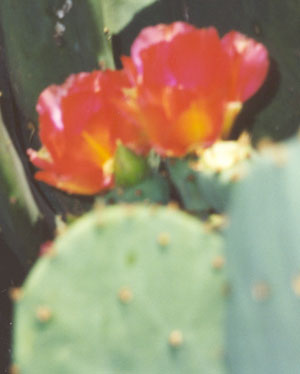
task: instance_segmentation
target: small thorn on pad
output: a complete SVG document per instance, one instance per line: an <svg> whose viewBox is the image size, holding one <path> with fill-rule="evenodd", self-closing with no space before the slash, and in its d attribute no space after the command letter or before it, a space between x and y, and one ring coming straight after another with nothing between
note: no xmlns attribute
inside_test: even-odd
<svg viewBox="0 0 300 374"><path fill-rule="evenodd" d="M269 285L265 282L262 281L255 284L254 285L252 288L252 296L255 301L263 301L267 299L270 295L270 289Z"/></svg>
<svg viewBox="0 0 300 374"><path fill-rule="evenodd" d="M10 366L9 370L9 374L21 374L21 372L19 368L16 364L14 364Z"/></svg>
<svg viewBox="0 0 300 374"><path fill-rule="evenodd" d="M123 287L119 290L118 295L119 299L122 303L126 303L126 304L133 300L133 294L131 290L127 287Z"/></svg>
<svg viewBox="0 0 300 374"><path fill-rule="evenodd" d="M142 190L141 189L137 189L136 191L135 189L135 194L137 197L141 197L143 194Z"/></svg>
<svg viewBox="0 0 300 374"><path fill-rule="evenodd" d="M224 266L225 262L225 258L223 256L219 255L217 256L213 259L212 264L213 269L218 270L222 269Z"/></svg>
<svg viewBox="0 0 300 374"><path fill-rule="evenodd" d="M43 323L48 322L52 317L52 313L50 309L48 307L44 306L41 306L37 308L36 312L36 316L39 321Z"/></svg>
<svg viewBox="0 0 300 374"><path fill-rule="evenodd" d="M15 205L17 201L17 198L15 196L11 196L9 199L10 204Z"/></svg>
<svg viewBox="0 0 300 374"><path fill-rule="evenodd" d="M294 292L297 297L300 297L300 275L299 275L295 277L292 282L292 287Z"/></svg>
<svg viewBox="0 0 300 374"><path fill-rule="evenodd" d="M234 183L237 182L241 181L243 179L247 176L247 170L243 165L237 170L232 173L230 177L230 181Z"/></svg>
<svg viewBox="0 0 300 374"><path fill-rule="evenodd" d="M229 224L229 220L228 216L219 214L211 214L206 221L204 225L205 229L209 230L207 231L213 230L217 230L226 228Z"/></svg>
<svg viewBox="0 0 300 374"><path fill-rule="evenodd" d="M9 295L12 301L16 302L20 300L23 296L23 290L20 288L14 287L16 288L11 288L9 291Z"/></svg>
<svg viewBox="0 0 300 374"><path fill-rule="evenodd" d="M189 174L186 179L188 181L192 183L195 182L196 178L194 174Z"/></svg>
<svg viewBox="0 0 300 374"><path fill-rule="evenodd" d="M179 205L178 202L174 201L170 201L172 202L169 202L167 206L168 208L173 210L177 210L179 209Z"/></svg>
<svg viewBox="0 0 300 374"><path fill-rule="evenodd" d="M183 336L181 331L179 330L173 330L170 334L168 339L170 346L174 347L178 347L182 345L183 341Z"/></svg>
<svg viewBox="0 0 300 374"><path fill-rule="evenodd" d="M164 247L170 244L170 239L171 241L170 234L166 232L163 232L159 234L157 238L157 241L159 245Z"/></svg>
<svg viewBox="0 0 300 374"><path fill-rule="evenodd" d="M57 253L57 252L54 247L53 242L54 241L47 241L41 245L40 248L39 256L54 257Z"/></svg>

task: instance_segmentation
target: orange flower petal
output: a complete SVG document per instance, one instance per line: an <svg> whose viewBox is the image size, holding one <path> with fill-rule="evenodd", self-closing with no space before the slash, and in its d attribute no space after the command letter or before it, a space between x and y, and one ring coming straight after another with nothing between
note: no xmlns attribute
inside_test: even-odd
<svg viewBox="0 0 300 374"><path fill-rule="evenodd" d="M183 22L175 22L169 25L164 24L160 24L153 26L147 27L143 29L135 40L131 48L131 55L135 65L141 74L144 70L144 63L142 55L145 51L151 49L152 45L153 46L161 45L161 51L164 47L163 43L170 42L177 36L183 33L183 34L196 29L193 26ZM158 59L158 64L161 65L160 57L156 56Z"/></svg>
<svg viewBox="0 0 300 374"><path fill-rule="evenodd" d="M44 146L38 152L32 149L28 149L27 151L27 155L28 155L30 160L36 167L44 169L51 167L52 167L53 163L53 161L49 153Z"/></svg>
<svg viewBox="0 0 300 374"><path fill-rule="evenodd" d="M98 174L94 174L90 173L89 175L81 174L83 175L77 175L80 173L68 175L59 174L55 172L47 171L40 171L35 173L35 178L40 181L44 182L57 188L73 194L77 194L92 195L105 190L113 186L113 181L112 177L105 179L100 173L99 175L99 170L97 170Z"/></svg>
<svg viewBox="0 0 300 374"><path fill-rule="evenodd" d="M39 99L37 107L40 117L40 134L43 146L39 152L28 150L32 163L44 170L36 174L37 178L68 192L75 193L89 194L98 192L110 186L112 178L105 172L107 163L114 155L117 140L121 140L124 144L141 153L148 151L149 147L140 129L128 115L124 107L127 100L126 89L131 89L131 83L123 71L95 71L91 73L82 73L70 76L62 86L53 85L44 90ZM47 157L44 156L47 149Z"/></svg>
<svg viewBox="0 0 300 374"><path fill-rule="evenodd" d="M174 155L181 156L198 146L203 147L209 145L222 135L228 134L236 116L242 107L242 103L257 91L264 80L267 73L269 63L266 49L260 44L237 32L232 32L220 39L217 32L213 27L199 29L182 22L176 22L170 25L159 25L144 29L139 35L133 44L131 51L132 59L123 57L124 69L138 88L132 101L131 106L132 114L148 136L153 147L162 155Z"/></svg>
<svg viewBox="0 0 300 374"><path fill-rule="evenodd" d="M223 122L224 106L222 102L218 98L212 97L208 98L197 93L170 87L154 90L150 90L142 86L139 91L138 96L138 103L135 109L135 113L137 120L147 133L151 143L158 153L162 155L182 156L196 147L209 145L219 137L221 132L221 126Z"/></svg>

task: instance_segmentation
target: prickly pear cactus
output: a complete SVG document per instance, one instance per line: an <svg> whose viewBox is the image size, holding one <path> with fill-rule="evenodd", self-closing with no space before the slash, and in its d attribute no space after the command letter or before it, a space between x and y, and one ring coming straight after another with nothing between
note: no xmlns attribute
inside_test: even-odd
<svg viewBox="0 0 300 374"><path fill-rule="evenodd" d="M251 173L236 189L230 212L231 225L228 233L227 246L228 271L230 279L231 295L229 299L227 318L227 354L230 374L267 374L298 373L300 365L300 319L299 315L300 299L300 232L299 228L300 216L300 171L299 167L300 153L300 143L298 138L287 143L263 148L263 157L259 160Z"/></svg>
<svg viewBox="0 0 300 374"><path fill-rule="evenodd" d="M215 143L211 148L201 151L198 157L192 157L184 159L171 160L168 164L168 169L171 179L174 184L175 188L181 199L185 209L194 213L201 213L213 209L218 212L225 211L229 203L232 192L236 184L245 174L249 165L256 156L254 151L251 147L247 136L243 136L237 141L220 141Z"/></svg>
<svg viewBox="0 0 300 374"><path fill-rule="evenodd" d="M41 258L27 280L21 292L21 298L16 304L14 339L14 362L23 374L125 373L190 373L223 374L223 338L222 333L224 286L222 243L217 234L206 231L201 223L194 218L171 208L135 206L131 205L98 209L79 220L61 237L56 240L51 251Z"/></svg>
<svg viewBox="0 0 300 374"><path fill-rule="evenodd" d="M129 203L136 202L147 202L163 204L167 204L170 200L170 188L166 178L158 174L155 174L139 183L134 186L127 188L118 187L99 198L97 200L106 204L113 204L123 202Z"/></svg>

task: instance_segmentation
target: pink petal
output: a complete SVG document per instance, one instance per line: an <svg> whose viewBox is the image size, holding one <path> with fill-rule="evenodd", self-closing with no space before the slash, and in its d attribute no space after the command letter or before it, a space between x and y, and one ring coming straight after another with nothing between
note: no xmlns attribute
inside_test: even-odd
<svg viewBox="0 0 300 374"><path fill-rule="evenodd" d="M229 101L245 101L256 93L263 83L267 74L269 66L269 61L267 49L260 43L240 33L235 31L231 31L222 38L222 45L230 60L231 68L231 75L229 85Z"/></svg>
<svg viewBox="0 0 300 374"><path fill-rule="evenodd" d="M183 22L175 22L169 25L161 24L154 26L147 27L143 29L135 40L131 48L131 55L134 62L139 72L143 72L143 64L140 55L143 50L148 48L153 45L156 45L161 42L169 42L176 36L180 34L188 32L197 29L191 25L187 24Z"/></svg>

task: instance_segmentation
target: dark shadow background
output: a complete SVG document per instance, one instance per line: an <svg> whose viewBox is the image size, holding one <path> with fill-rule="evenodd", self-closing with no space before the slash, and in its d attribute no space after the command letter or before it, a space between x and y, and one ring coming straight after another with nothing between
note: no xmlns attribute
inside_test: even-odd
<svg viewBox="0 0 300 374"><path fill-rule="evenodd" d="M10 290L15 287L19 287L24 279L25 274L24 270L11 250L6 245L0 235L0 374L8 373L8 368L10 363L11 349L11 331L13 314L12 313L12 302L10 298Z"/></svg>

